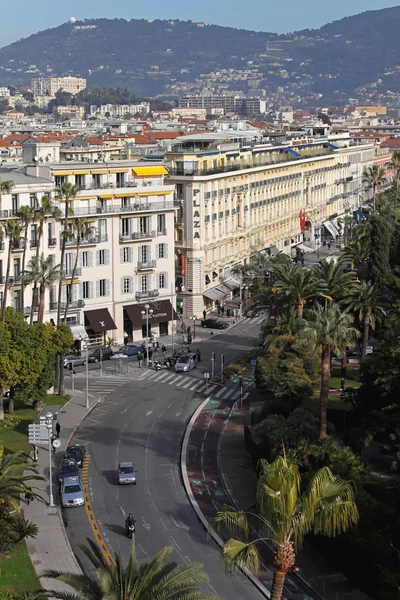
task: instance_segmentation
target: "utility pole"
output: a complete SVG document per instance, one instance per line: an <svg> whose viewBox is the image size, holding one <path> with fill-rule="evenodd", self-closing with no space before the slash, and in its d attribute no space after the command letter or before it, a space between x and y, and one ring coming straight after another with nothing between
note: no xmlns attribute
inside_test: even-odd
<svg viewBox="0 0 400 600"><path fill-rule="evenodd" d="M215 363L215 352L212 352L211 361L211 380L214 381L214 377Z"/></svg>
<svg viewBox="0 0 400 600"><path fill-rule="evenodd" d="M221 382L223 385L224 381L224 373L223 375L224 369L224 356L225 355L221 354Z"/></svg>
<svg viewBox="0 0 400 600"><path fill-rule="evenodd" d="M243 377L239 377L239 381L240 395L240 406L242 409L243 393Z"/></svg>

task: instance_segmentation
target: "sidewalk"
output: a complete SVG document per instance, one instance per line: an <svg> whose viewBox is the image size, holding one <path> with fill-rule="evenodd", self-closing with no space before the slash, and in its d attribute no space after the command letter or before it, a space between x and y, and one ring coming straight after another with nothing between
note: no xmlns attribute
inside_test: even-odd
<svg viewBox="0 0 400 600"><path fill-rule="evenodd" d="M247 415L247 410L242 410L230 417L220 439L219 449L220 467L229 496L238 509L245 510L252 506L255 500L256 479L252 462L244 442L244 425ZM346 577L314 550L306 543L296 558L296 564L300 569L299 573L317 593L321 594L326 600L369 600L367 596L359 590L354 590Z"/></svg>
<svg viewBox="0 0 400 600"><path fill-rule="evenodd" d="M53 492L55 507L51 509L48 505L49 491L49 462L48 447L39 446L39 458L37 467L40 475L45 476L45 481L34 482L35 486L41 489L44 501L34 500L27 506L23 499L21 504L26 518L38 526L38 534L36 538L28 538L27 543L32 563L44 589L71 592L70 588L65 584L52 579L42 577L43 572L50 569L54 570L81 574L81 570L70 545L65 529L56 484L57 465L64 452L75 429L88 412L85 406L85 396L83 392L76 391L72 400L63 406L58 414L58 419L61 426L60 439L61 445L52 458ZM92 409L98 401L90 399Z"/></svg>

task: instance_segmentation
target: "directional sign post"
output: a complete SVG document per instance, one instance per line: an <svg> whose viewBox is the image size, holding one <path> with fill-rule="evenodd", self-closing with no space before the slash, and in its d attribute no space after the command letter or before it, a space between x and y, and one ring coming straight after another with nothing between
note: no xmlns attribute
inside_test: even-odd
<svg viewBox="0 0 400 600"><path fill-rule="evenodd" d="M28 426L29 444L34 445L39 445L48 444L49 434L46 425L38 424L29 424Z"/></svg>
<svg viewBox="0 0 400 600"><path fill-rule="evenodd" d="M206 380L206 393L208 396L208 387L210 375L209 373L204 373L204 377Z"/></svg>
<svg viewBox="0 0 400 600"><path fill-rule="evenodd" d="M255 380L255 371L256 363L256 359L252 359L251 362L251 364L253 368L253 383Z"/></svg>
<svg viewBox="0 0 400 600"><path fill-rule="evenodd" d="M221 358L221 384L224 384L224 356L222 353Z"/></svg>

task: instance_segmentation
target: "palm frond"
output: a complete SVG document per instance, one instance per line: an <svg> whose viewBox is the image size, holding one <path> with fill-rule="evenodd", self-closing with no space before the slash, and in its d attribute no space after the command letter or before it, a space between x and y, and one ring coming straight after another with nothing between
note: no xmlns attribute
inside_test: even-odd
<svg viewBox="0 0 400 600"><path fill-rule="evenodd" d="M224 545L223 552L223 556L225 564L228 569L232 567L235 569L244 570L248 570L257 576L259 569L259 557L256 545L252 542L246 543L233 539L229 539Z"/></svg>
<svg viewBox="0 0 400 600"><path fill-rule="evenodd" d="M211 521L208 529L208 533L213 527L216 531L220 531L222 527L228 527L234 534L238 534L246 538L248 537L249 529L248 516L246 512L237 511L234 507L227 505L223 505L216 515Z"/></svg>

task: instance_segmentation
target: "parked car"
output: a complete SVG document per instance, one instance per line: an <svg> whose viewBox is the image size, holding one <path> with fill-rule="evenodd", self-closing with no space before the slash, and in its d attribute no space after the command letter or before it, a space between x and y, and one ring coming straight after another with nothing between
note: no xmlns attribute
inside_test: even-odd
<svg viewBox="0 0 400 600"><path fill-rule="evenodd" d="M178 372L185 371L183 372L189 371L197 367L197 358L196 354L185 354L180 356L175 364L175 371Z"/></svg>
<svg viewBox="0 0 400 600"><path fill-rule="evenodd" d="M65 478L72 477L79 477L79 467L75 460L70 458L64 458L60 463L59 467L58 476L58 481L60 486Z"/></svg>
<svg viewBox="0 0 400 600"><path fill-rule="evenodd" d="M62 481L61 488L61 502L63 507L82 506L84 505L84 494L82 486L79 477L67 477Z"/></svg>
<svg viewBox="0 0 400 600"><path fill-rule="evenodd" d="M63 456L64 459L74 459L76 463L77 463L79 467L82 467L84 456L85 458L86 451L85 447L83 445L75 444L74 445L70 445L66 450Z"/></svg>
<svg viewBox="0 0 400 600"><path fill-rule="evenodd" d="M111 348L105 347L101 348L96 348L92 350L89 354L88 359L90 363L96 363L100 361L100 355L102 361L111 359L114 353Z"/></svg>
<svg viewBox="0 0 400 600"><path fill-rule="evenodd" d="M229 326L228 324L224 322L219 319L211 318L200 321L203 328L223 329L227 329Z"/></svg>
<svg viewBox="0 0 400 600"><path fill-rule="evenodd" d="M136 475L134 466L133 462L120 462L118 469L118 483L122 485L127 484L136 484Z"/></svg>
<svg viewBox="0 0 400 600"><path fill-rule="evenodd" d="M64 358L64 368L69 368L70 370L74 367L83 365L84 367L86 363L86 357L84 356L80 356L70 355L65 357Z"/></svg>
<svg viewBox="0 0 400 600"><path fill-rule="evenodd" d="M141 347L137 346L133 344L128 344L126 345L121 347L111 358L115 358L126 357L134 356L138 354L138 352L142 350Z"/></svg>

